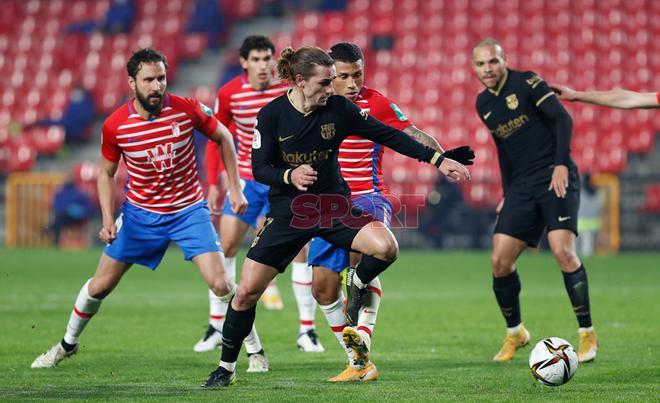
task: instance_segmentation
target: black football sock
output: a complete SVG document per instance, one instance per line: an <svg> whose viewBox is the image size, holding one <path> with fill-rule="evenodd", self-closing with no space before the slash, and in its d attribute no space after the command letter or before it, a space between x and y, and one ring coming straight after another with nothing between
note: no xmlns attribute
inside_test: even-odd
<svg viewBox="0 0 660 403"><path fill-rule="evenodd" d="M521 286L517 271L515 271L504 277L493 277L493 289L498 303L502 313L506 321L508 328L516 327L521 323L521 319L519 297Z"/></svg>
<svg viewBox="0 0 660 403"><path fill-rule="evenodd" d="M572 304L574 312L580 327L585 328L591 327L592 323L590 313L590 309L588 287L588 281L586 271L583 264L578 269L578 270L572 273L563 273L564 284Z"/></svg>
<svg viewBox="0 0 660 403"><path fill-rule="evenodd" d="M70 352L71 351L75 348L77 344L71 344L67 343L63 338L61 341L61 344L63 348L66 352Z"/></svg>
<svg viewBox="0 0 660 403"><path fill-rule="evenodd" d="M361 259L359 263L356 268L356 273L359 279L365 286L391 265L393 261L389 262L364 254L363 254Z"/></svg>
<svg viewBox="0 0 660 403"><path fill-rule="evenodd" d="M221 361L229 363L234 363L237 361L243 341L249 334L252 328L255 318L256 306L244 311L235 311L232 307L230 302L228 307L225 322L223 328L222 346Z"/></svg>

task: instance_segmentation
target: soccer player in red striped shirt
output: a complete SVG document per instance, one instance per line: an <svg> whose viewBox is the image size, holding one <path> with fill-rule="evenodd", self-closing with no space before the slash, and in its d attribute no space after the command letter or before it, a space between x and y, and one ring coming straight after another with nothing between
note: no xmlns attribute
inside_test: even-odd
<svg viewBox="0 0 660 403"><path fill-rule="evenodd" d="M141 49L133 54L127 64L128 80L135 97L117 109L104 122L102 140L102 160L98 184L103 223L99 236L106 246L93 277L84 284L77 297L63 339L32 363L32 368L51 368L78 351L79 338L88 322L99 309L102 301L117 285L126 271L134 264L144 265L153 270L158 266L170 242L174 240L183 252L186 260L192 260L198 267L202 276L214 293L229 302L237 286L225 274L221 249L197 176L193 139L193 129L199 130L218 144L227 170L230 189L229 199L233 210L239 214L247 208L247 202L240 190L237 162L231 132L214 118L210 109L197 101L166 93L167 59L154 49ZM114 218L114 177L121 157L126 163L130 179L126 186L126 200L117 219Z"/></svg>
<svg viewBox="0 0 660 403"><path fill-rule="evenodd" d="M351 317L351 311L347 312L348 318L343 314L346 309L343 299L340 295L341 281L340 273L347 267L356 265L360 258L360 254L351 254L347 251L336 247L321 238L314 238L310 245L309 262L313 269L313 292L333 332L348 354L349 364L343 372L328 381L335 382L378 380L378 372L370 357L371 336L376 322L381 296L381 285L378 276L366 286L370 292L367 304ZM423 144L443 153L443 149L433 137L416 128L401 111L394 102L374 89L364 86L364 59L360 48L352 43L342 42L333 46L329 53L335 63L336 77L332 83L335 93L347 98L373 117L388 125L404 132ZM391 225L392 211L388 190L384 183L382 173L383 146L359 136L349 136L341 143L338 160L343 178L350 187L353 204L387 225ZM455 155L449 157L462 163L472 164L459 156Z"/></svg>
<svg viewBox="0 0 660 403"><path fill-rule="evenodd" d="M242 239L249 228L260 228L269 209L267 196L269 187L255 181L252 172L251 147L257 113L269 102L285 93L289 87L288 83L273 79L273 71L275 46L269 38L260 35L246 37L239 50L241 67L246 71L219 88L214 111L218 120L229 128L236 139L239 170L243 192L249 203L247 211L242 214L234 214L226 202L223 208L220 223L220 236L225 256L225 266L228 274L233 280L236 272L236 255ZM304 247L292 263L292 284L299 311L299 330L297 338L297 346L304 352L320 352L324 350L315 332L314 319L316 304L311 292L312 273L307 263L307 251ZM207 331L194 347L197 352L214 350L222 341L222 328L228 306L209 291L210 316ZM207 199L212 211L217 211L218 189L217 180L221 167L217 156L215 143L208 141L206 167L210 185ZM274 281L264 293L262 301L267 309L283 309L282 301ZM251 346L246 339L246 349L249 354L259 350L261 346ZM255 372L258 367L257 356L249 362Z"/></svg>

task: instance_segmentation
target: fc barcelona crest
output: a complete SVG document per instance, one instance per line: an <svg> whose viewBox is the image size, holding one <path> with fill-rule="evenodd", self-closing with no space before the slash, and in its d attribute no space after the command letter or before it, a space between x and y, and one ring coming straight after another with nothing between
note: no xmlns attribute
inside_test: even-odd
<svg viewBox="0 0 660 403"><path fill-rule="evenodd" d="M519 103L518 98L517 100L516 94L512 94L506 97L506 102L507 106L509 109L514 110L518 107Z"/></svg>
<svg viewBox="0 0 660 403"><path fill-rule="evenodd" d="M321 137L326 140L330 140L331 139L335 136L336 132L334 123L327 123L329 124L324 124L320 126L321 130Z"/></svg>

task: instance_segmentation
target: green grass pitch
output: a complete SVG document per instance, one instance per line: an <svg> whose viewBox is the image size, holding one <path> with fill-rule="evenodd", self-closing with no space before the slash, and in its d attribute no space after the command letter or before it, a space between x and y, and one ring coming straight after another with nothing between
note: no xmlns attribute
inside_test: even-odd
<svg viewBox="0 0 660 403"><path fill-rule="evenodd" d="M79 288L94 271L100 251L62 252L51 250L0 250L0 400L40 399L149 401L158 400L272 401L313 400L331 401L528 400L655 400L660 399L660 254L625 254L587 259L593 318L601 343L596 363L581 365L572 381L559 388L544 387L533 380L526 363L530 348L520 351L513 361L502 365L491 361L504 335L504 325L491 290L488 253L403 252L395 265L382 276L383 298L372 348L372 358L381 371L379 382L360 384L330 384L324 380L342 371L345 359L321 312L317 312L316 325L326 353L306 354L296 350L297 312L291 291L290 273L280 276L279 285L285 300L285 310L276 312L258 309L256 324L273 370L265 374L247 374L244 351L238 363L238 385L224 390L203 390L199 386L218 363L219 352L197 354L191 348L205 329L208 311L205 285L193 264L183 262L180 252L173 247L155 273L136 265L105 302L82 336L80 353L52 370L30 370L32 360L60 339ZM521 300L523 318L535 342L546 336L562 337L577 345L577 326L559 272L550 255L526 253L519 263L522 288Z"/></svg>

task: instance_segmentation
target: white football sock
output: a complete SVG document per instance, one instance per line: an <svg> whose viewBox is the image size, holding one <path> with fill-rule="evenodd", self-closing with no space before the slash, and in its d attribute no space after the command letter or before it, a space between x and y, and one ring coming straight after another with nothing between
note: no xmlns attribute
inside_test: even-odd
<svg viewBox="0 0 660 403"><path fill-rule="evenodd" d="M263 349L255 326L253 324L250 334L244 339L244 343L246 350L247 354L252 354L257 353Z"/></svg>
<svg viewBox="0 0 660 403"><path fill-rule="evenodd" d="M339 299L333 303L328 305L319 305L319 307L324 314L333 333L341 346L347 354L349 362L352 362L353 350L345 346L343 339L343 330L347 325L345 313L344 314L345 309L344 298L341 294Z"/></svg>
<svg viewBox="0 0 660 403"><path fill-rule="evenodd" d="M88 286L91 281L90 278L82 287L78 295L68 322L66 332L64 336L64 342L74 345L79 343L79 337L89 321L93 316L99 310L102 300L90 297L88 291Z"/></svg>
<svg viewBox="0 0 660 403"><path fill-rule="evenodd" d="M228 363L229 362L220 361L219 366L220 367L224 368L229 371L231 372L235 372L236 362Z"/></svg>
<svg viewBox="0 0 660 403"><path fill-rule="evenodd" d="M510 334L515 334L521 331L523 327L522 321L520 324L514 327L508 328L507 329L507 333Z"/></svg>
<svg viewBox="0 0 660 403"><path fill-rule="evenodd" d="M229 303L224 301L209 290L209 324L221 332L223 326ZM236 270L236 257L225 257L224 265L227 281L234 282Z"/></svg>
<svg viewBox="0 0 660 403"><path fill-rule="evenodd" d="M292 286L295 298L298 306L300 323L299 333L304 333L311 329L314 329L315 312L317 304L312 294L312 269L308 266L307 262L292 262Z"/></svg>
<svg viewBox="0 0 660 403"><path fill-rule="evenodd" d="M364 333L368 333L369 339L373 332L376 322L382 293L382 289L380 281L378 277L377 277L367 284L367 288L370 293L368 297L368 303L362 308L358 317L358 324L357 329L364 337Z"/></svg>

